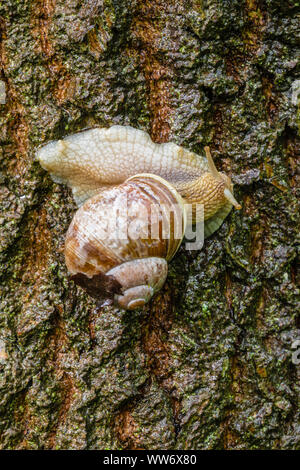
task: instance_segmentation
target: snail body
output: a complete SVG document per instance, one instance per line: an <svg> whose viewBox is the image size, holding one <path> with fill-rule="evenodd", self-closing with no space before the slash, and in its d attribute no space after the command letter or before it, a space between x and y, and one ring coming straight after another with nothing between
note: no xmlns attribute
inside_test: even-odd
<svg viewBox="0 0 300 470"><path fill-rule="evenodd" d="M207 147L205 158L172 143L155 144L145 132L126 126L113 126L108 129L94 128L50 143L38 149L37 156L41 164L51 175L54 181L66 184L72 188L74 198L79 208L72 221L66 236L65 255L67 267L74 281L86 289L93 297L113 299L122 308L132 309L143 305L162 287L167 275L167 262L171 260L181 243L186 225L203 221L203 212L197 212L196 203L204 206L204 235L208 236L219 227L233 206L240 207L234 198L230 179L224 174L217 172ZM157 216L157 230L156 237L149 235L153 206ZM192 214L188 216L186 208L188 203L193 205ZM126 205L128 217L123 217L121 209ZM110 220L117 220L116 227L108 227ZM164 210L173 212L173 218L168 217ZM111 213L120 214L112 219ZM127 235L120 238L120 232Z"/></svg>

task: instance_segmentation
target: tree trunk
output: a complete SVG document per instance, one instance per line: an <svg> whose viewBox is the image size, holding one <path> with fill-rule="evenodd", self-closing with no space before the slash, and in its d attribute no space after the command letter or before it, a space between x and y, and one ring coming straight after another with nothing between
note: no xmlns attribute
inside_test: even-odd
<svg viewBox="0 0 300 470"><path fill-rule="evenodd" d="M7 96L0 105L1 119L1 279L0 354L0 447L6 449L295 449L300 447L298 399L299 395L299 366L293 348L300 335L297 308L296 241L298 212L296 194L297 99L300 86L297 76L297 5L293 0L89 0L7 0L0 2L1 53L1 79ZM173 141L201 154L205 145L210 145L218 169L230 174L235 185L235 194L243 209L232 212L218 231L206 241L203 250L189 253L182 247L171 264L168 279L160 294L145 308L131 312L106 307L101 309L68 279L63 253L64 236L76 208L69 189L53 183L34 158L36 148L41 144L92 126L108 127L113 124L129 125L148 131L155 142Z"/></svg>

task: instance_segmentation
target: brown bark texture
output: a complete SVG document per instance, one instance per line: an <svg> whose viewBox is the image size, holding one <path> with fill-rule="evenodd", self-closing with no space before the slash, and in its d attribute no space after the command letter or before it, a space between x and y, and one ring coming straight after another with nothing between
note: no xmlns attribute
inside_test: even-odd
<svg viewBox="0 0 300 470"><path fill-rule="evenodd" d="M298 56L299 2L274 0L0 0L0 54L2 94L0 108L0 187L1 207L0 264L0 448L11 449L299 449L299 365L293 349L300 334L296 260L299 206L297 202L297 148L300 86ZM242 210L232 212L217 233L207 239L201 252L187 252L183 245L170 265L168 280L160 293L144 309L128 312L111 307L97 308L96 303L68 279L63 253L64 236L76 208L70 190L53 182L34 157L37 146L92 126L108 127L114 124L130 125L149 132L155 142L173 141L201 154L205 145L210 145L218 169L231 175Z"/></svg>

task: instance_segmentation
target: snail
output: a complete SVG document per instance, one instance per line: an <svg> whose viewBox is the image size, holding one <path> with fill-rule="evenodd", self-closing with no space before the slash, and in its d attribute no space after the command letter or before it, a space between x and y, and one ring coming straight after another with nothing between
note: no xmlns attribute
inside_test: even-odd
<svg viewBox="0 0 300 470"><path fill-rule="evenodd" d="M218 172L214 164L208 147L205 148L206 157L201 157L173 143L155 144L146 132L127 126L113 126L109 128L96 128L83 131L60 140L49 143L37 150L37 157L43 168L49 171L54 181L71 187L75 201L79 208L75 214L66 235L65 246L65 260L72 279L93 297L113 301L120 307L131 310L144 305L163 285L167 276L168 263L173 257L181 244L187 224L197 223L203 219L203 215L195 209L188 217L186 208L188 204L204 206L204 237L208 236L218 229L233 206L240 208L233 195L233 186L228 176ZM156 237L151 235L153 206L155 213ZM122 210L126 205L126 218Z"/></svg>

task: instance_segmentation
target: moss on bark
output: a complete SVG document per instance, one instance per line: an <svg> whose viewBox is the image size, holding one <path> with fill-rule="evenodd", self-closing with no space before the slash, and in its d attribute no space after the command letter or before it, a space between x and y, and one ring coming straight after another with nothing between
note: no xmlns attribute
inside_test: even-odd
<svg viewBox="0 0 300 470"><path fill-rule="evenodd" d="M300 336L296 262L296 241L299 208L296 197L296 157L297 153L299 69L296 32L299 4L291 0L245 0L241 1L193 0L29 0L0 2L1 78L6 88L6 104L0 104L1 173L0 178L1 215L0 382L0 444L2 449L136 449L299 449L299 367L292 362L292 343ZM92 126L107 126L118 123L147 130L156 142L172 140L201 154L204 145L211 145L218 168L232 175L238 200L244 205L242 211L232 212L219 231L206 241L202 252L188 253L182 247L171 265L167 283L159 295L145 309L131 313L107 307L101 310L68 280L62 252L65 233L76 207L68 190L53 183L33 158L36 147L44 142Z"/></svg>

